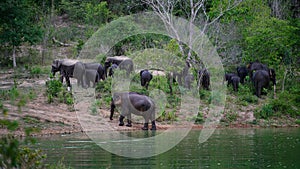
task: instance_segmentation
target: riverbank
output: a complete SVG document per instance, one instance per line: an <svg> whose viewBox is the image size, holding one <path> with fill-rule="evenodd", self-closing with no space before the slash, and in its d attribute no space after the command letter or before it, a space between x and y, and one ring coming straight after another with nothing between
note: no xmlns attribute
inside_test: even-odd
<svg viewBox="0 0 300 169"><path fill-rule="evenodd" d="M13 101L12 95L8 95L6 99L3 102L3 110L0 115L0 119L6 119L18 122L18 126L15 131L11 132L4 127L0 127L0 133L3 134L11 133L16 136L25 136L26 128L30 128L32 130L31 135L36 136L44 135L67 134L82 132L86 130L82 126L79 118L73 105L69 105L57 102L48 103L46 95L46 76L37 78L38 77L29 77L24 76L18 79L17 84L15 84L15 79L12 72L0 74L0 89L4 91L11 89L13 85L17 85L17 90L33 93L31 99L25 99L27 104L22 104L22 94L20 99ZM299 124L296 124L296 119L287 116L267 118L267 120L263 119L256 119L254 116L255 106L251 105L245 106L240 106L237 110L235 105L231 103L235 96L228 99L225 107L224 116L216 127L221 128L254 128L277 127L299 127ZM133 127L118 126L117 114L113 121L109 120L110 110L107 108L100 108L98 114L94 114L91 118L95 117L103 119L104 126L111 126L115 130L125 131L140 130L143 125L142 123L133 123ZM165 130L177 124L180 119L176 119L175 121L157 121L157 130ZM202 129L206 118L204 114L202 123L193 125L193 129ZM102 128L103 131L110 130L107 128ZM232 114L232 112L237 112L239 113ZM262 104L263 100L259 102Z"/></svg>

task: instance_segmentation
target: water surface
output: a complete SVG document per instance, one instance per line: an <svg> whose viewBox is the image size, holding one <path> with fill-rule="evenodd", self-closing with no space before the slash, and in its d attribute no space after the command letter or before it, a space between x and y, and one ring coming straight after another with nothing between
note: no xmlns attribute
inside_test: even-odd
<svg viewBox="0 0 300 169"><path fill-rule="evenodd" d="M192 130L185 139L172 149L162 154L147 158L135 159L118 156L107 152L97 145L84 134L74 134L68 135L47 137L39 138L37 146L43 150L47 155L47 163L55 163L62 159L65 164L74 168L165 168L214 168L226 169L230 168L234 169L247 168L259 169L264 168L275 168L300 169L300 128L275 128L273 129L216 129L213 135L205 143L199 144L198 139L201 130ZM142 138L153 134L149 130L147 134L143 131L134 131L126 133L132 137Z"/></svg>

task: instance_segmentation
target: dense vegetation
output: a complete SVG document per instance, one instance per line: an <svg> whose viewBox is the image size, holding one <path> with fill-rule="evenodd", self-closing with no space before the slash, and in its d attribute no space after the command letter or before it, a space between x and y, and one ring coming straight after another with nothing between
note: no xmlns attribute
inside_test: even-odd
<svg viewBox="0 0 300 169"><path fill-rule="evenodd" d="M292 117L299 120L295 121L299 124L300 110L300 50L300 5L298 0L253 0L237 1L221 0L217 1L207 0L201 5L194 1L194 8L185 1L178 1L166 4L151 3L147 0L112 0L108 1L98 0L53 0L49 1L39 0L1 0L0 5L0 65L2 70L13 68L18 79L17 73L23 68L33 77L49 73L49 69L44 70L41 66L50 65L53 58L76 58L82 49L86 41L99 29L123 16L148 11L157 11L161 9L167 9L167 13L183 18L200 27L201 33L205 33L216 47L221 58L226 72L235 72L236 66L244 65L257 60L275 69L277 77L277 97L273 98L271 91L264 99L264 104L258 105L259 99L254 95L251 83L241 86L239 92L235 93L230 88L228 101L240 106L246 106L251 105L256 107L255 116L259 119L267 119L273 117ZM128 37L115 45L107 55L111 56L118 55L129 55L148 48L164 49L191 63L198 65L195 69L201 67L202 63L198 56L188 49L188 44L180 44L175 40L162 35L148 33ZM34 160L36 168L40 168L44 157L41 153L20 146L18 141L8 135L0 141L0 157L2 162L0 167L12 167L25 166L24 160ZM8 99L20 107L24 106L34 95L32 91L21 94L16 85L8 91L1 90L0 97L0 109L4 115L8 110L3 106L2 102ZM47 85L47 96L49 104L58 98L59 102L73 104L72 96L64 89L59 81L49 81ZM100 102L94 105L109 105L110 97L110 80L98 84L97 89L100 93L104 93ZM158 88L169 94L169 88L166 84L167 79L154 79L149 90ZM18 127L18 122L0 119L0 125L13 131ZM176 93L179 87L175 83L175 96L167 96L169 103L166 108L174 108L179 100ZM224 120L228 122L236 121L238 111L233 110L227 112ZM162 110L162 120L176 120L175 112ZM202 90L198 92L202 100L210 101L210 93ZM132 84L132 90L147 94L147 91ZM198 116L192 119L203 123L203 115L200 111ZM122 23L131 30L137 29L133 23ZM32 130L28 129L28 135Z"/></svg>

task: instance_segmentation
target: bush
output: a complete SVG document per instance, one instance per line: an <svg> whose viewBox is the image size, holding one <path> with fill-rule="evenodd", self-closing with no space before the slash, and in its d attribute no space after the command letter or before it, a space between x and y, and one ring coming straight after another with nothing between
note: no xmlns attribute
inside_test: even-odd
<svg viewBox="0 0 300 169"><path fill-rule="evenodd" d="M48 103L51 103L55 101L53 100L57 97L59 102L64 103L68 105L72 105L74 103L74 99L73 98L72 93L68 92L66 88L62 85L61 81L60 81L56 79L52 79L46 82L46 84L47 90L46 90L48 101Z"/></svg>
<svg viewBox="0 0 300 169"><path fill-rule="evenodd" d="M256 118L268 119L270 117L274 115L273 106L270 104L266 104L262 106L261 110L256 111L254 114Z"/></svg>
<svg viewBox="0 0 300 169"><path fill-rule="evenodd" d="M280 115L282 114L289 115L293 117L296 117L300 115L300 93L296 92L298 91L290 92L286 92L288 91L278 94L277 99L273 99L270 101L270 105L272 105L274 112L275 112Z"/></svg>

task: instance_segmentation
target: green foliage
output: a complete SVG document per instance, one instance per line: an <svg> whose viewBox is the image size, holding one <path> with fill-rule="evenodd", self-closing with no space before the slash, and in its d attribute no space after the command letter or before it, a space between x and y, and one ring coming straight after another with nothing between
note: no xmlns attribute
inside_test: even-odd
<svg viewBox="0 0 300 169"><path fill-rule="evenodd" d="M74 102L74 100L71 92L68 92L66 88L62 85L61 81L60 81L56 79L51 79L46 82L47 91L46 89L47 99L48 103L50 103L54 102L55 98L58 98L58 101L62 103L64 103L68 105L72 105Z"/></svg>
<svg viewBox="0 0 300 169"><path fill-rule="evenodd" d="M87 24L95 25L99 25L105 23L107 23L110 17L111 13L108 8L107 3L107 2L103 1L105 2L101 2L98 4L87 3L85 6L85 12L86 10L85 16L85 20Z"/></svg>
<svg viewBox="0 0 300 169"><path fill-rule="evenodd" d="M288 92L283 92L279 94L278 93L277 99L272 99L269 104L271 105L274 112L279 115L290 115L288 116L296 117L300 115L300 91L298 88L297 90Z"/></svg>
<svg viewBox="0 0 300 169"><path fill-rule="evenodd" d="M203 116L203 112L198 112L197 116L195 118L195 122L196 124L200 124L204 123L205 120Z"/></svg>
<svg viewBox="0 0 300 169"><path fill-rule="evenodd" d="M48 103L49 103L53 102L55 97L57 97L59 93L63 90L62 85L62 84L59 80L53 79L54 80L50 80L46 82L47 91L46 89L46 91L48 99Z"/></svg>
<svg viewBox="0 0 300 169"><path fill-rule="evenodd" d="M236 121L238 117L238 113L236 112L227 112L225 118L226 121L230 123L235 122Z"/></svg>
<svg viewBox="0 0 300 169"><path fill-rule="evenodd" d="M248 86L250 85L241 85L239 86L238 97L239 103L245 106L249 105L247 104L249 103L254 104L258 103L258 98L253 94L252 89L252 88Z"/></svg>
<svg viewBox="0 0 300 169"><path fill-rule="evenodd" d="M267 119L272 116L274 115L273 106L270 104L266 104L262 106L261 110L256 110L254 114L256 118L260 118Z"/></svg>
<svg viewBox="0 0 300 169"><path fill-rule="evenodd" d="M11 0L5 0L0 2L1 9L0 10L1 19L0 20L0 44L5 46L9 46L14 49L19 46L23 43L27 42L33 44L37 42L41 39L42 31L41 27L37 23L37 18L35 18L38 12L37 8L35 8L35 4L29 0L17 0L19 1Z"/></svg>

